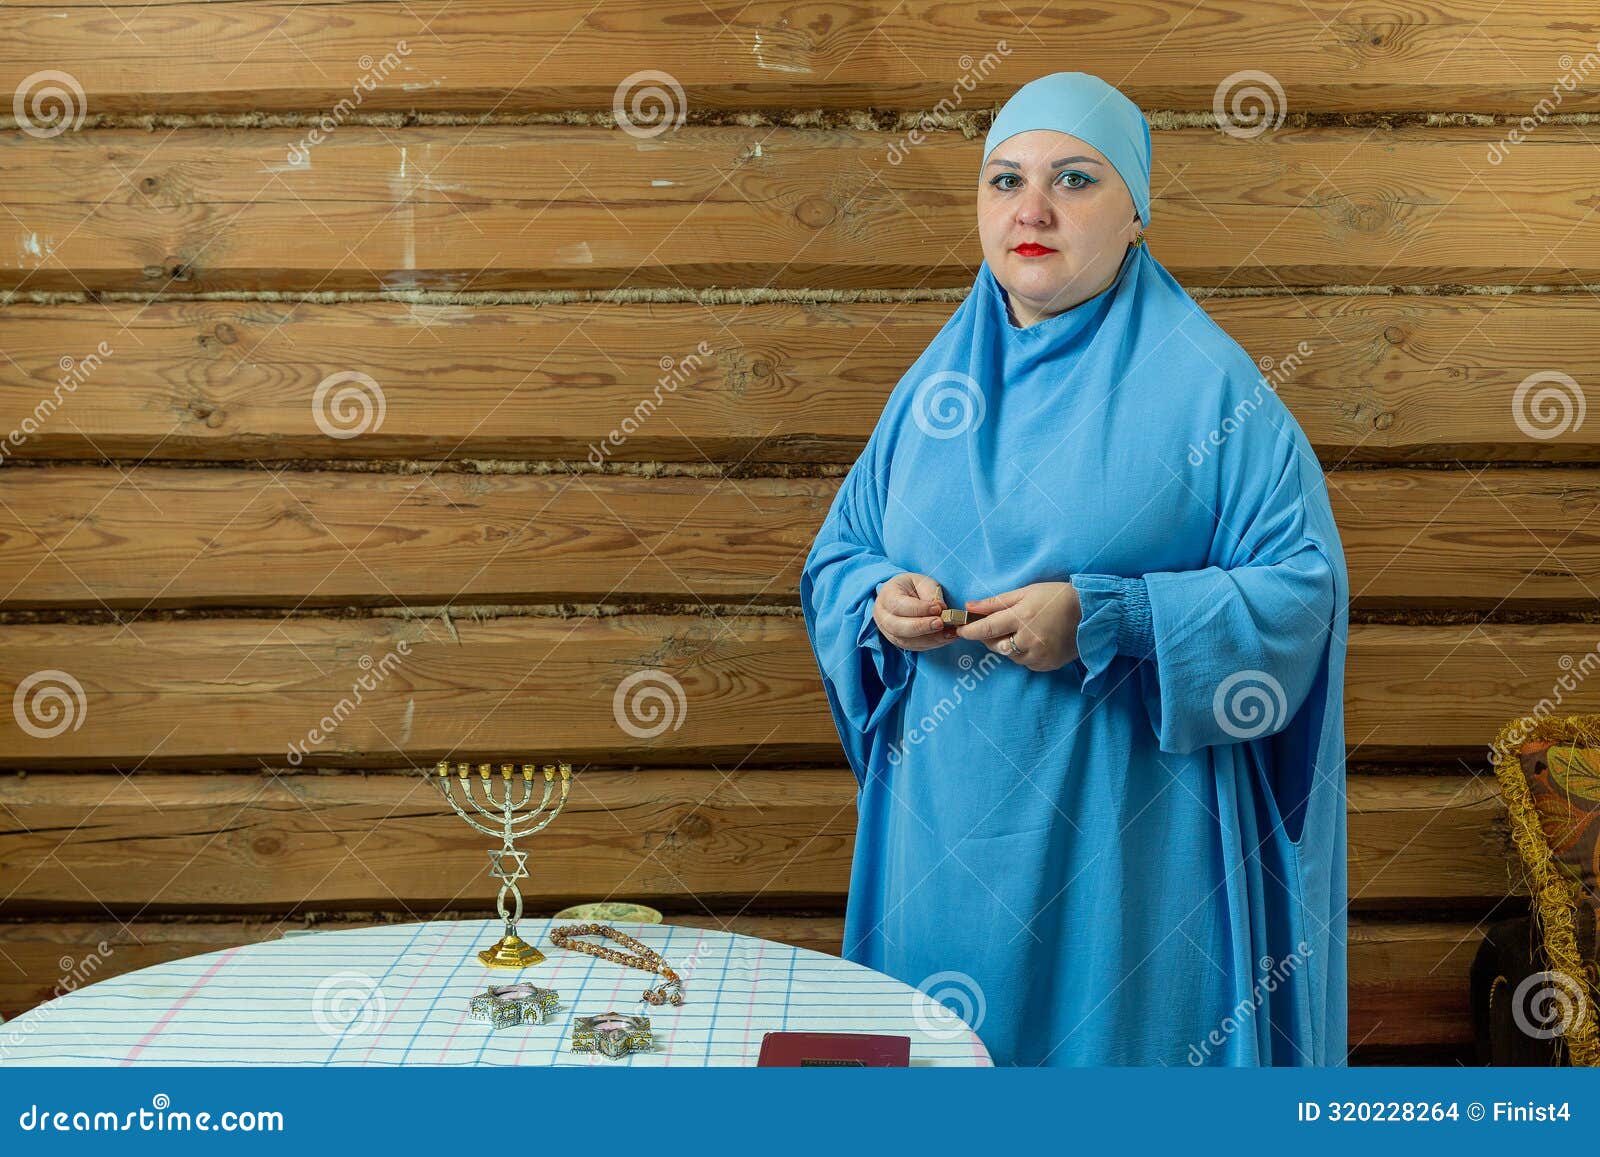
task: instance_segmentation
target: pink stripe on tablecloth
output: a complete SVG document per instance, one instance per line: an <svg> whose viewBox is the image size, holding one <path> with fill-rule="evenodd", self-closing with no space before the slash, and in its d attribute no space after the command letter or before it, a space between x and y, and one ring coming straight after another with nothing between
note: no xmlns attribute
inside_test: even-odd
<svg viewBox="0 0 1600 1157"><path fill-rule="evenodd" d="M223 952L212 964L162 1016L150 1030L131 1048L121 1064L125 1066L131 1064L139 1055L164 1029L182 1007L199 991L206 985L209 981L242 946L237 946Z"/></svg>
<svg viewBox="0 0 1600 1157"><path fill-rule="evenodd" d="M427 964L431 964L445 946L455 940L455 934L462 926L453 924L443 930L436 943L434 948L428 955L423 965L416 969L411 982L397 1003L397 1006L377 1028L377 1032L362 1060L363 1065L367 1064L377 1045L383 1041L385 1032L404 1001L414 990ZM390 972L399 961L390 964ZM381 993L381 981L375 988ZM401 1063L406 1062L408 1055L401 1058Z"/></svg>
<svg viewBox="0 0 1600 1157"><path fill-rule="evenodd" d="M557 953L554 957L547 957L547 962L554 961L550 976L539 986L552 989L559 995L563 988L567 988L562 974L568 964L581 954L569 952ZM521 1037L513 1062L514 1066L521 1066L528 1043L535 1038L533 1033L523 1033ZM555 1048L559 1054L559 1044Z"/></svg>
<svg viewBox="0 0 1600 1157"><path fill-rule="evenodd" d="M624 982L637 973L631 973L626 966L622 966L622 970L618 973L609 1002L605 1011L622 1011L631 1014L637 1012L637 1008L626 1010L617 1009L621 989ZM614 1063L597 1050L586 1055L586 1061L590 1067L602 1064Z"/></svg>
<svg viewBox="0 0 1600 1157"><path fill-rule="evenodd" d="M971 1041L973 1048L973 1054L974 1058L978 1058L987 1063L990 1067L994 1064L989 1056L987 1050L977 1033L973 1032L971 1035Z"/></svg>
<svg viewBox="0 0 1600 1157"><path fill-rule="evenodd" d="M693 960L698 961L701 947L704 942L706 929L702 926L698 931L696 943L690 955ZM714 1038L716 1023L714 1014L712 1021L708 1028L708 1052L711 1042ZM669 1009L675 1010L682 1006L674 1006L670 1004L651 1006L664 1012ZM669 1048L663 1060L663 1067L669 1067L671 1063L671 1053ZM652 1040L656 1039L655 1031L656 1021L660 1019L660 1012L652 1021ZM663 1046L671 1044L673 1037L670 1031L662 1042ZM650 978L652 982L665 983L665 978L657 975ZM680 977L686 987L690 981L680 973ZM731 942L727 951L731 952Z"/></svg>
<svg viewBox="0 0 1600 1157"><path fill-rule="evenodd" d="M761 974L761 967L766 940L762 938L759 942L755 964L755 977L752 983L751 1001L747 1007L744 1048L742 1054L742 1061L748 1066L752 1020L754 1007L754 990L758 988Z"/></svg>

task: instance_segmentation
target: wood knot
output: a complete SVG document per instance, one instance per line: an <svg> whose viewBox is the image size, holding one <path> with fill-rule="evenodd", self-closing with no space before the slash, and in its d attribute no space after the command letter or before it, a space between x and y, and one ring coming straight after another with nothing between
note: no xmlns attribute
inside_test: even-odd
<svg viewBox="0 0 1600 1157"><path fill-rule="evenodd" d="M210 402L202 400L196 400L190 404L190 412L198 419L202 420L208 428L216 429L222 426L227 419L224 411Z"/></svg>
<svg viewBox="0 0 1600 1157"><path fill-rule="evenodd" d="M165 278L169 280L180 281L191 281L192 275L191 268L178 257L165 257L161 266L145 266L142 271L145 277L151 279Z"/></svg>
<svg viewBox="0 0 1600 1157"><path fill-rule="evenodd" d="M702 816L696 813L684 817L677 826L676 831L689 839L700 840L709 836L713 829L712 824Z"/></svg>
<svg viewBox="0 0 1600 1157"><path fill-rule="evenodd" d="M1365 199L1343 196L1316 205L1314 210L1336 230L1371 238L1396 239L1402 235L1404 227L1404 214L1399 199L1387 196Z"/></svg>
<svg viewBox="0 0 1600 1157"><path fill-rule="evenodd" d="M827 198L813 195L805 198L795 208L795 216L805 226L815 229L824 227L836 217L837 209Z"/></svg>
<svg viewBox="0 0 1600 1157"><path fill-rule="evenodd" d="M1348 57L1357 62L1392 58L1405 52L1408 32L1394 22L1376 23L1364 20L1336 21L1328 27L1336 31L1340 45Z"/></svg>
<svg viewBox="0 0 1600 1157"><path fill-rule="evenodd" d="M646 833L645 849L658 853L687 850L689 846L705 840L712 832L712 824L699 814L691 814L686 816L669 831Z"/></svg>

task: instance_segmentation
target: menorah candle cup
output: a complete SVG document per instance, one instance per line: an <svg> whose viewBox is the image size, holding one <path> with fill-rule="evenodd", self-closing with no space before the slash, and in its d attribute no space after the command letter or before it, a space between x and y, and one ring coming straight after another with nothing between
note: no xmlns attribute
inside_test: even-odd
<svg viewBox="0 0 1600 1157"><path fill-rule="evenodd" d="M454 810L475 829L501 841L501 846L488 852L490 863L489 875L502 881L495 907L505 923L503 938L476 955L488 967L519 969L542 962L546 955L517 935L517 922L523 914L523 898L515 882L529 875L526 867L527 853L516 849L513 843L541 831L564 807L570 786L571 764L564 762L542 765L544 789L536 806L533 802L533 785L539 768L530 763L521 763L519 776L510 763L500 763L498 777L493 776L490 763L478 763L475 778L470 763L457 762L453 777L449 761L440 760L435 768L442 791ZM557 772L560 777L559 796L551 806Z"/></svg>

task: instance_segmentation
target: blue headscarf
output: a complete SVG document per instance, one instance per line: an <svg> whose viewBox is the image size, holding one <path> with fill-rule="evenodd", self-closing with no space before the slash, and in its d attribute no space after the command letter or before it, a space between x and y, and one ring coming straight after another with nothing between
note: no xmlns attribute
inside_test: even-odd
<svg viewBox="0 0 1600 1157"><path fill-rule="evenodd" d="M974 1025L999 1064L1343 1064L1346 1050L1346 858L1343 686L1349 582L1321 468L1305 435L1249 355L1194 302L1145 245L1131 245L1105 291L1024 328L1009 321L1005 291L983 261L972 290L892 391L863 452L844 479L802 569L800 600L829 707L860 791L844 955L918 986L958 976L982 1022ZM903 650L883 636L873 618L878 588L905 571L932 576L950 607L1038 582L1071 581L1082 607L1075 660L1041 672L965 638L926 650ZM1147 220L1150 141L1142 113L1097 78L1058 73L1027 85L1000 112L988 148L1018 132L1047 127L1079 136L1114 162ZM913 1051L960 1046L923 1041Z"/></svg>
<svg viewBox="0 0 1600 1157"><path fill-rule="evenodd" d="M1140 109L1118 90L1097 76L1079 72L1060 72L1038 78L1019 88L999 111L985 140L983 166L997 145L1018 133L1046 128L1071 135L1096 148L1110 162L1127 185L1142 223L1148 228L1150 217L1150 181L1152 148L1150 128Z"/></svg>

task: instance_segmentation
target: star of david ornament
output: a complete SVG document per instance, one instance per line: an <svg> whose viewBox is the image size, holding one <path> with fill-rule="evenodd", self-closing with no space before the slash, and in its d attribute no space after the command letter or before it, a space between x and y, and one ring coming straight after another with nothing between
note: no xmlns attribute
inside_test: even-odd
<svg viewBox="0 0 1600 1157"><path fill-rule="evenodd" d="M489 873L492 877L508 882L529 877L526 867L527 853L511 849L488 850L488 855L491 865ZM509 859L514 864L513 870L507 871L505 862Z"/></svg>

